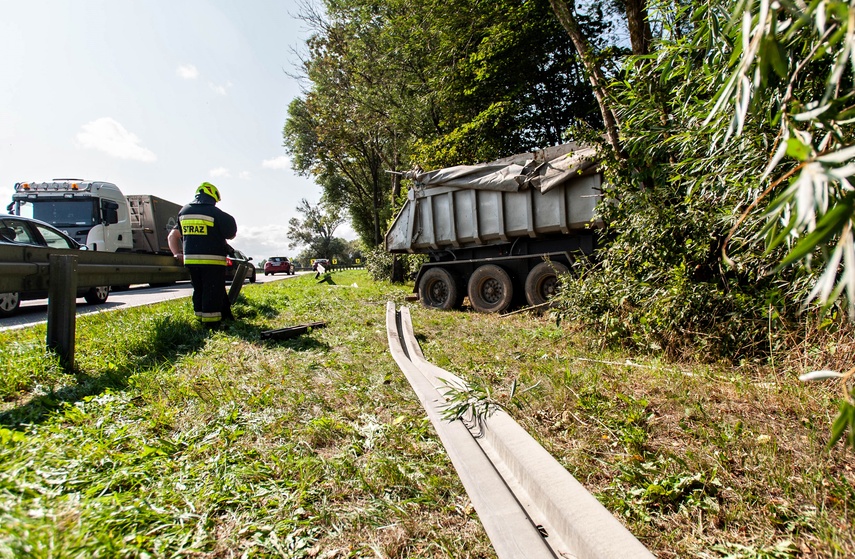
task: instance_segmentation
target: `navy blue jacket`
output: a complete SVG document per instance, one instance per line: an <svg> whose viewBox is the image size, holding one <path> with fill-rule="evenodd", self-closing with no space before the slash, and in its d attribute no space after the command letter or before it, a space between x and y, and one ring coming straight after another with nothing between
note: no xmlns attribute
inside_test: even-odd
<svg viewBox="0 0 855 559"><path fill-rule="evenodd" d="M225 265L228 252L227 240L235 238L237 230L235 219L230 215L216 207L214 198L204 193L198 193L193 202L184 206L179 213L179 225L182 235L184 254L184 265L191 265L205 264L210 265Z"/></svg>

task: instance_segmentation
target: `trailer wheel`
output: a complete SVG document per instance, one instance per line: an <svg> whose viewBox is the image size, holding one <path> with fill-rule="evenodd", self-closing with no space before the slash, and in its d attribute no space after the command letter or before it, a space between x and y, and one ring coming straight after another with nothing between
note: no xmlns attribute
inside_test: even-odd
<svg viewBox="0 0 855 559"><path fill-rule="evenodd" d="M99 287L94 287L90 289L84 294L84 298L88 304L98 304L106 302L110 291L110 286L101 286Z"/></svg>
<svg viewBox="0 0 855 559"><path fill-rule="evenodd" d="M456 307L460 298L458 292L458 285L451 273L443 268L434 267L426 271L421 278L419 282L419 297L423 305L430 308L437 308L443 310L450 310Z"/></svg>
<svg viewBox="0 0 855 559"><path fill-rule="evenodd" d="M545 303L556 294L559 286L558 274L568 273L569 269L565 265L559 262L541 262L530 271L526 279L525 286L525 294L527 302L532 306L540 305Z"/></svg>
<svg viewBox="0 0 855 559"><path fill-rule="evenodd" d="M513 299L513 283L507 272L498 266L489 264L478 267L470 278L468 285L468 292L469 300L476 311L484 313L495 313L504 311L509 307Z"/></svg>
<svg viewBox="0 0 855 559"><path fill-rule="evenodd" d="M9 317L14 315L17 311L20 305L20 294L17 292L10 292L8 293L0 293L0 317Z"/></svg>

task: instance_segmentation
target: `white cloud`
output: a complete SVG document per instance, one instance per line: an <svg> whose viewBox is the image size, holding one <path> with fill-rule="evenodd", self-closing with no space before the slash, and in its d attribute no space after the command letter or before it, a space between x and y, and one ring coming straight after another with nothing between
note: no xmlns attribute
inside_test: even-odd
<svg viewBox="0 0 855 559"><path fill-rule="evenodd" d="M139 145L140 139L134 134L125 129L123 125L110 117L103 117L83 125L81 130L75 137L75 142L78 147L86 149L95 149L117 158L135 160L145 162L154 162L158 158L152 151Z"/></svg>
<svg viewBox="0 0 855 559"><path fill-rule="evenodd" d="M283 155L271 159L267 159L262 162L262 167L270 169L286 170L291 168L291 164L290 160L287 155Z"/></svg>
<svg viewBox="0 0 855 559"><path fill-rule="evenodd" d="M210 170L208 175L212 178L227 178L232 177L228 169L223 167L219 167Z"/></svg>
<svg viewBox="0 0 855 559"><path fill-rule="evenodd" d="M228 94L228 89L232 87L232 83L228 82L223 85L215 84L209 81L209 86L211 90L220 95L224 96Z"/></svg>
<svg viewBox="0 0 855 559"><path fill-rule="evenodd" d="M177 68L176 72L178 76L184 79L190 80L195 79L199 76L199 71L194 65L190 64L184 64L186 65L181 65Z"/></svg>
<svg viewBox="0 0 855 559"><path fill-rule="evenodd" d="M239 173L239 178L242 180L250 180L252 177L251 172L247 171L243 171Z"/></svg>
<svg viewBox="0 0 855 559"><path fill-rule="evenodd" d="M287 225L281 224L275 224L264 226L251 226L243 227L238 222L238 232L234 241L230 241L231 245L258 260L274 255L282 255L287 256L296 255L300 248L292 249L288 248Z"/></svg>

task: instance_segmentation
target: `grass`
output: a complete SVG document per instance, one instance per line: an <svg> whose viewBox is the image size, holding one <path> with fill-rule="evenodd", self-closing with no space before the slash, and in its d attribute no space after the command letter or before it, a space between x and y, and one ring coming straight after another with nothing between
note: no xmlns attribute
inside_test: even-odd
<svg viewBox="0 0 855 559"><path fill-rule="evenodd" d="M333 273L334 285L316 283L310 275L246 288L234 310L239 320L223 332L210 333L196 325L187 299L78 319L76 375L64 375L53 357L43 350L44 326L0 334L0 557L306 557L475 558L495 556L434 432L388 352L384 320L387 299L402 305L411 288L372 283L362 271ZM846 557L855 556L855 477L852 454L826 445L838 394L836 385L799 384L796 370L776 372L757 367L690 366L612 352L567 326L558 327L546 316L515 315L502 317L465 312L437 312L411 306L415 330L428 360L490 390L491 397L500 402L658 557L747 558ZM328 325L291 341L261 341L260 331L322 320Z"/></svg>

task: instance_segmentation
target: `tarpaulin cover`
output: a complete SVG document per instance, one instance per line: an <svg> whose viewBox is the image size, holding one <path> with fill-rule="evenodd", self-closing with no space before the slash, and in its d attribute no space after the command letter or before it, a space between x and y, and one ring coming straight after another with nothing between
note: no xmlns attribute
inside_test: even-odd
<svg viewBox="0 0 855 559"><path fill-rule="evenodd" d="M452 187L481 190L514 192L531 188L546 192L558 185L575 177L597 173L594 148L582 148L560 154L549 159L543 158L543 154L550 154L547 150L508 158L495 162L473 165L462 165L426 172L419 170L406 172L403 176L416 182L417 187L425 188Z"/></svg>

